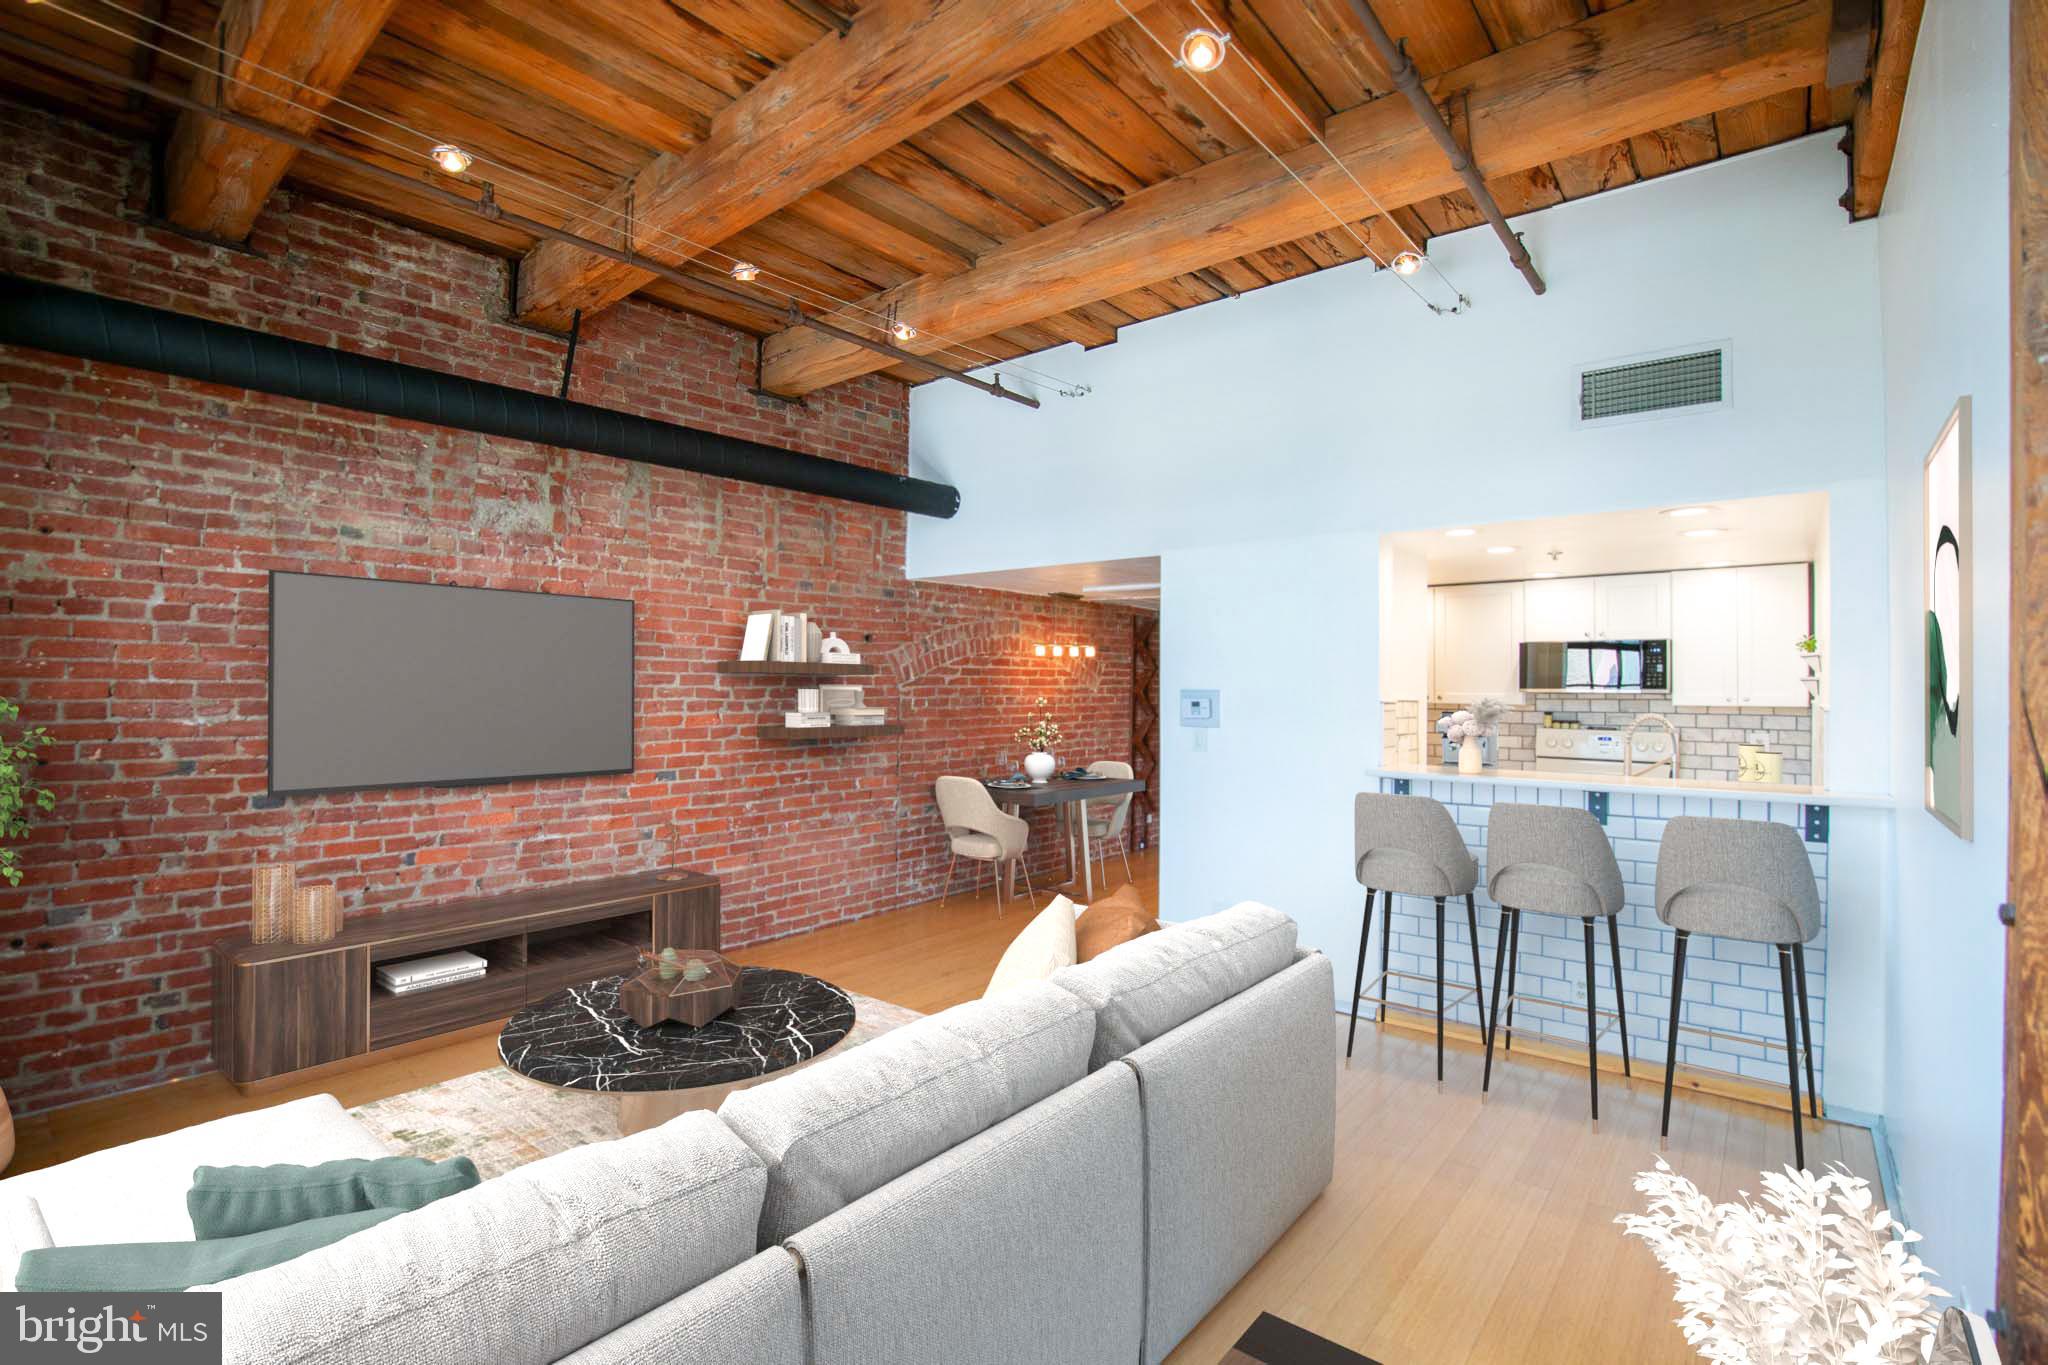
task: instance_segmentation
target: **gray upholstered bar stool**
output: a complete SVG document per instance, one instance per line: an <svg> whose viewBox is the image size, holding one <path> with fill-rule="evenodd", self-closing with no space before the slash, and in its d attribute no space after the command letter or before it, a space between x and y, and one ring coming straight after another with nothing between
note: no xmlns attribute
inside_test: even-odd
<svg viewBox="0 0 2048 1365"><path fill-rule="evenodd" d="M1806 846L1795 829L1775 822L1678 816L1665 826L1657 869L1656 904L1659 919L1676 931L1669 1035L1661 1133L1668 1135L1688 936L1696 933L1775 946L1779 962L1796 1162L1804 1169L1800 1092L1800 1053L1804 1051L1809 1105L1817 1118L1803 945L1819 935L1822 909ZM1795 1039L1793 1013L1796 999L1800 1037Z"/></svg>
<svg viewBox="0 0 2048 1365"><path fill-rule="evenodd" d="M1607 921L1616 1008L1612 1013L1619 1026L1625 1076L1632 1074L1627 1037L1626 1005L1616 919L1624 904L1623 880L1611 845L1598 821L1584 808L1497 802L1488 814L1487 859L1489 896L1499 905L1492 1015L1486 1027L1486 1061L1481 1089L1489 1088L1494 1038L1502 1006L1502 964L1508 963L1508 1031L1512 1038L1513 1003L1516 998L1520 917L1526 911L1582 920L1587 992L1585 1008L1591 1115L1598 1120L1598 996L1593 923L1599 918Z"/></svg>
<svg viewBox="0 0 2048 1365"><path fill-rule="evenodd" d="M1481 1020L1486 1014L1481 984L1476 911L1473 895L1479 869L1448 811L1439 802L1424 796L1360 793L1355 798L1355 872L1358 881L1367 888L1346 1055L1351 1056L1361 998L1375 998L1384 1017L1389 979L1413 975L1389 970L1394 894L1430 897L1435 902L1437 1079L1443 1079L1444 1008L1444 916L1447 897L1465 896L1475 979L1470 992L1477 1000ZM1375 891L1382 893L1384 906L1378 996L1361 996Z"/></svg>

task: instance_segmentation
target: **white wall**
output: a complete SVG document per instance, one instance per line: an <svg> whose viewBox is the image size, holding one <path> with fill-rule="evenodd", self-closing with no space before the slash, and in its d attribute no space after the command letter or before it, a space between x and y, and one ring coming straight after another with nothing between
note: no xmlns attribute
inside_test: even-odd
<svg viewBox="0 0 2048 1365"><path fill-rule="evenodd" d="M1552 290L1534 298L1483 229L1437 240L1430 253L1476 301L1467 317L1432 317L1389 275L1351 266L1144 324L1094 353L1066 347L1036 362L1095 391L1030 413L955 386L925 385L912 399L914 468L963 488L959 518L910 524L909 571L922 576L1156 553L1163 555L1163 906L1178 918L1254 896L1287 909L1346 976L1355 960L1361 893L1350 878L1350 804L1379 738L1378 534L1390 530L1817 490L1829 494L1827 782L1838 789L1896 792L1899 811L1838 820L1845 874L1831 883L1828 1103L1892 1116L1906 1201L1951 1289L1987 1304L1996 1176L1999 949L1992 913L2003 878L2005 477L2004 274L2002 5L1932 5L1885 224L1849 224L1837 203L1846 170L1831 133L1549 210L1519 222ZM1963 846L1919 812L1917 511L1919 459L1958 392L1977 401L1977 843ZM1733 405L1704 415L1579 431L1570 424L1573 375L1582 363L1720 339L1731 345ZM1221 728L1200 733L1172 723L1182 687L1221 688ZM1887 262L1880 344L1880 236Z"/></svg>
<svg viewBox="0 0 2048 1365"><path fill-rule="evenodd" d="M2004 0L1929 5L1915 55L1900 146L1878 228L1891 555L1892 679L1891 751L1897 814L1898 889L1889 955L1899 1015L1888 1035L1886 1114L1906 1205L1946 1285L1979 1306L1993 1301L1999 1163L2004 935L1993 914L2005 891L2008 748L2010 434L2007 173L2008 16ZM1973 574L1974 840L1963 842L1922 810L1921 463L1959 395L1973 399Z"/></svg>

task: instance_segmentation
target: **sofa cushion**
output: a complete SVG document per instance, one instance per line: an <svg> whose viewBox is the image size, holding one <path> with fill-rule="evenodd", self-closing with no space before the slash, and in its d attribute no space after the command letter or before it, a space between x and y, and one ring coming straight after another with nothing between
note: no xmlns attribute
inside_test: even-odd
<svg viewBox="0 0 2048 1365"><path fill-rule="evenodd" d="M1088 907L1088 913L1076 920L1076 962L1087 962L1121 944L1159 929L1159 923L1146 908L1134 884L1127 883L1116 891L1098 899Z"/></svg>
<svg viewBox="0 0 2048 1365"><path fill-rule="evenodd" d="M698 1110L628 1138L582 1146L532 1163L298 1259L212 1286L222 1292L226 1365L415 1365L419 1362L489 1361L494 1365L543 1365L586 1345L750 1257L765 1175L759 1159L712 1114Z"/></svg>
<svg viewBox="0 0 2048 1365"><path fill-rule="evenodd" d="M1107 1064L1287 966L1293 958L1296 938L1295 922L1278 911L1251 901L1216 914L1169 927L1115 947L1095 959L1058 972L1051 980L1086 1003L1099 1017L1090 1068Z"/></svg>
<svg viewBox="0 0 2048 1365"><path fill-rule="evenodd" d="M776 1246L621 1327L565 1358L561 1365L775 1365L806 1365L804 1313L797 1260L789 1251Z"/></svg>
<svg viewBox="0 0 2048 1365"><path fill-rule="evenodd" d="M23 1253L16 1275L16 1290L92 1293L178 1291L247 1274L282 1263L327 1246L401 1214L404 1209L369 1209L300 1221L250 1234L195 1241L60 1246Z"/></svg>
<svg viewBox="0 0 2048 1365"><path fill-rule="evenodd" d="M1077 999L1049 983L1037 983L928 1016L846 1053L824 1059L805 1070L732 1095L722 1104L719 1115L767 1161L769 1172L758 1240L762 1248L771 1245L1085 1075L1096 1021Z"/></svg>
<svg viewBox="0 0 2048 1365"><path fill-rule="evenodd" d="M1075 907L1065 896L1056 896L1046 908L1033 917L1004 950L983 997L995 996L1020 986L1044 980L1061 968L1073 965L1076 960Z"/></svg>
<svg viewBox="0 0 2048 1365"><path fill-rule="evenodd" d="M306 1162L390 1156L382 1141L345 1112L333 1096L322 1094L231 1116L98 1152L57 1165L0 1181L0 1201L11 1195L37 1199L54 1245L185 1240L193 1236L185 1198L195 1169L203 1164L260 1164L287 1153Z"/></svg>
<svg viewBox="0 0 2048 1365"><path fill-rule="evenodd" d="M352 1158L312 1165L197 1167L186 1200L195 1239L241 1237L295 1223L373 1209L410 1210L479 1184L481 1178L469 1157L457 1157L439 1163L415 1157L388 1157L371 1160Z"/></svg>

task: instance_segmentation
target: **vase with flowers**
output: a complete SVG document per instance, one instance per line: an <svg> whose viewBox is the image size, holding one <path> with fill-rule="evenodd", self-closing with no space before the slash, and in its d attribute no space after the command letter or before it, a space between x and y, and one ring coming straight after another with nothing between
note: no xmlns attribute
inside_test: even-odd
<svg viewBox="0 0 2048 1365"><path fill-rule="evenodd" d="M1458 768L1461 773L1479 773L1484 767L1484 739L1495 732L1506 707L1497 700L1481 699L1469 709L1462 709L1441 717L1436 727L1448 740L1458 746Z"/></svg>
<svg viewBox="0 0 2048 1365"><path fill-rule="evenodd" d="M1027 722L1016 731L1015 738L1028 749L1023 761L1024 771L1033 784L1045 784L1057 767L1053 751L1063 738L1061 729L1048 708L1048 699L1040 695L1033 703L1035 712L1027 714Z"/></svg>

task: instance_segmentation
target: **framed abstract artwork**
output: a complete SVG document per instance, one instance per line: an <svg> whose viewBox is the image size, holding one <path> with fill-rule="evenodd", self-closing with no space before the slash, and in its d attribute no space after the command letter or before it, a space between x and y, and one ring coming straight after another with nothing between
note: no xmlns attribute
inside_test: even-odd
<svg viewBox="0 0 2048 1365"><path fill-rule="evenodd" d="M1924 795L1927 809L1961 839L1972 839L1972 733L1974 721L1971 637L1973 544L1971 518L1969 397L1959 399L1924 462L1923 590L1925 654L1923 701L1925 710Z"/></svg>

